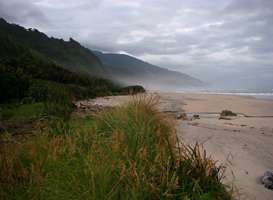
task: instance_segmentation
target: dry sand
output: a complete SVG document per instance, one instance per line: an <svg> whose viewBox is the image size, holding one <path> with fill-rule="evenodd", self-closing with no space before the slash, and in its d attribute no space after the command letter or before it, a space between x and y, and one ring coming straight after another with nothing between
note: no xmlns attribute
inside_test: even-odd
<svg viewBox="0 0 273 200"><path fill-rule="evenodd" d="M236 195L238 199L249 200L273 200L273 191L265 188L260 182L260 178L267 169L273 170L273 100L262 100L251 97L224 95L198 94L187 94L161 93L160 95L165 102L175 102L178 108L180 104L183 110L188 113L200 113L200 119L196 119L192 121L179 121L177 130L180 138L188 144L198 142L203 144L207 152L215 159L227 166L225 183L230 185L234 184L236 188ZM219 115L205 114L203 113L218 113L225 109L228 109L234 112L254 117L246 117L242 116L234 117L230 120L218 120Z"/></svg>
<svg viewBox="0 0 273 200"><path fill-rule="evenodd" d="M186 120L177 120L177 132L180 139L188 144L192 144L198 142L204 145L205 150L220 164L224 164L227 167L225 183L229 185L234 185L236 198L244 200L273 200L273 191L265 188L260 182L260 178L266 170L273 170L273 100L267 100L257 99L253 97L224 95L179 93L158 93L160 100L159 110L176 115L185 111L190 116L196 113L200 115L200 119ZM127 102L130 98L122 96L101 98L91 101L81 102L82 105L117 106ZM234 112L243 114L228 120L219 120L219 113L226 108Z"/></svg>

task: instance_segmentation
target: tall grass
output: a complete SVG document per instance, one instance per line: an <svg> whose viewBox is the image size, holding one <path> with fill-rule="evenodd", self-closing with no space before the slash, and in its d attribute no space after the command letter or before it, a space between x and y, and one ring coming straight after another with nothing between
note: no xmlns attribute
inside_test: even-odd
<svg viewBox="0 0 273 200"><path fill-rule="evenodd" d="M179 144L176 139L176 134L171 122L161 114L157 112L154 106L157 102L152 98L147 99L139 98L126 105L100 114L94 119L88 119L91 125L87 128L77 121L66 122L60 122L48 128L43 135L34 138L26 143L14 148L7 145L1 148L0 167L0 199L89 199L93 200L108 199L133 199L224 199L232 199L229 193L221 182L222 174L222 169L216 167L215 162L208 157L198 144L192 147Z"/></svg>

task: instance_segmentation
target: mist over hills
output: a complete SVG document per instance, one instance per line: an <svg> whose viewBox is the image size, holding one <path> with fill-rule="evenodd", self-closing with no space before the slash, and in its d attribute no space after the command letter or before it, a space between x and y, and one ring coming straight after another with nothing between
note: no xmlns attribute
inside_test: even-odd
<svg viewBox="0 0 273 200"><path fill-rule="evenodd" d="M123 84L142 84L148 88L157 89L164 89L190 87L198 86L202 86L204 83L201 81L186 74L179 72L170 70L156 66L136 58L125 54L104 53L97 51L93 52L99 57L102 62L106 67L106 71L110 74L113 79L117 80Z"/></svg>
<svg viewBox="0 0 273 200"><path fill-rule="evenodd" d="M105 53L94 51L84 47L78 42L71 38L67 41L50 37L35 29L26 29L18 25L10 24L3 19L0 19L0 29L1 43L3 44L8 39L12 40L15 43L27 48L32 52L59 65L66 69L76 72L87 73L92 76L111 79L123 85L141 84L150 89L168 89L176 87L179 88L201 86L203 85L202 81L180 72L173 71L153 65L128 55L123 54ZM6 53L2 51L1 58L4 59Z"/></svg>

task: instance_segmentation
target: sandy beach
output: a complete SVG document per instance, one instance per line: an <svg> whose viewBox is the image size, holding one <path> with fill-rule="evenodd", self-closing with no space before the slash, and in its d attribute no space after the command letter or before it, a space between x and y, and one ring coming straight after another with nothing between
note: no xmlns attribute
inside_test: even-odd
<svg viewBox="0 0 273 200"><path fill-rule="evenodd" d="M177 124L177 132L182 141L188 144L192 144L196 142L203 144L206 150L219 164L223 164L227 167L225 183L235 186L235 195L237 199L250 200L273 200L273 191L265 188L260 182L260 178L267 169L273 170L273 100L264 100L246 96L219 95L205 94L187 94L161 93L160 95L163 101L175 103L179 107L187 113L195 113L200 115L200 119L195 119L192 121L179 120ZM238 117L234 117L230 120L219 120L219 114L206 114L209 113L219 113L225 109L231 110L236 113L242 113Z"/></svg>
<svg viewBox="0 0 273 200"><path fill-rule="evenodd" d="M249 200L273 200L273 191L265 188L261 183L260 179L266 170L273 170L273 101L246 96L221 95L211 94L177 93L156 93L160 98L159 110L163 112L172 114L177 121L177 133L180 139L187 144L193 144L197 142L203 145L207 152L213 159L217 160L219 165L222 164L226 166L226 177L224 181L227 185L234 186L234 192L236 199ZM83 105L115 106L121 105L131 99L126 96L117 96L115 97L109 97L99 98L90 102L86 101L80 103ZM238 114L238 117L233 117L228 120L219 120L219 113L226 109L230 110ZM187 113L189 120L176 119L181 113ZM200 119L191 118L194 114L198 114Z"/></svg>

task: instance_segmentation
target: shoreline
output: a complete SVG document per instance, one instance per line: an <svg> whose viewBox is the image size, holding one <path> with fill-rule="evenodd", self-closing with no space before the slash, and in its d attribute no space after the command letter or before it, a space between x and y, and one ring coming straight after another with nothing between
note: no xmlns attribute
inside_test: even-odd
<svg viewBox="0 0 273 200"><path fill-rule="evenodd" d="M207 95L219 95L234 96L238 96L252 98L268 100L272 100L273 102L273 91L271 92L226 92L208 91L201 91L203 90L197 91L192 90L186 91L182 91L166 92L154 90L151 90L147 92L150 93L168 93L185 94L191 94L196 95L194 94Z"/></svg>

